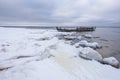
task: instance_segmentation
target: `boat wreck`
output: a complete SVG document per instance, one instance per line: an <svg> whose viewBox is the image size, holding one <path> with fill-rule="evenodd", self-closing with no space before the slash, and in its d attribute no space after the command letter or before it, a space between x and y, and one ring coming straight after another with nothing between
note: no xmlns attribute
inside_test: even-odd
<svg viewBox="0 0 120 80"><path fill-rule="evenodd" d="M71 28L66 28L60 27L56 27L57 31L64 32L82 32L91 31L95 31L96 27L83 27Z"/></svg>

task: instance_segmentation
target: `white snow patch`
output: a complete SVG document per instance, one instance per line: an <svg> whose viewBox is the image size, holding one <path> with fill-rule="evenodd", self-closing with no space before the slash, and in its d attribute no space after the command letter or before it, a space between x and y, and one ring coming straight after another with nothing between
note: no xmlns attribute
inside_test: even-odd
<svg viewBox="0 0 120 80"><path fill-rule="evenodd" d="M78 47L80 45L81 46L94 48L100 48L101 46L96 42L88 42L85 40L81 40L78 44L77 42Z"/></svg>
<svg viewBox="0 0 120 80"><path fill-rule="evenodd" d="M96 51L91 48L87 47L86 47L82 49L81 48L79 55L81 57L87 59L93 60L93 59L98 61L102 61L102 56Z"/></svg>
<svg viewBox="0 0 120 80"><path fill-rule="evenodd" d="M6 71L1 72L0 75L0 79L3 80L69 80L70 78L73 79L71 78L75 79L72 77L66 72L65 71L63 68L59 67L59 65L52 61L48 59L41 61L33 61L26 63L27 64L17 66L10 69Z"/></svg>
<svg viewBox="0 0 120 80"><path fill-rule="evenodd" d="M89 34L82 35L86 38L92 38L93 36Z"/></svg>
<svg viewBox="0 0 120 80"><path fill-rule="evenodd" d="M75 48L71 48L68 50L66 50L67 46L69 49L70 45L60 44L59 44L57 49L54 51L53 52L55 53L55 57L50 58L53 60L66 70L69 74L73 75L79 80L102 80L100 79L105 80L116 80L120 79L119 76L120 72L119 70L107 65L103 65L93 60L92 61L86 60L83 59L78 57L74 57L73 51L77 51L79 50Z"/></svg>
<svg viewBox="0 0 120 80"><path fill-rule="evenodd" d="M107 57L109 58L104 58L103 60L103 64L104 63L111 65L115 67L119 67L119 61L114 57Z"/></svg>
<svg viewBox="0 0 120 80"><path fill-rule="evenodd" d="M54 30L45 30L37 29L39 30L29 29L7 28L0 28L0 75L0 80L120 80L120 76L119 78L120 73L120 69L117 69L107 65L100 64L100 63L93 60L92 61L81 59L83 58L78 57L79 51L84 53L85 58L86 57L86 53L88 58L97 59L97 60L101 59L100 55L97 52L90 48L81 48L83 47L75 48L75 47L65 43L63 40L60 40L56 38L56 35L61 34L65 35L69 33L60 33ZM70 33L71 36L74 33Z"/></svg>

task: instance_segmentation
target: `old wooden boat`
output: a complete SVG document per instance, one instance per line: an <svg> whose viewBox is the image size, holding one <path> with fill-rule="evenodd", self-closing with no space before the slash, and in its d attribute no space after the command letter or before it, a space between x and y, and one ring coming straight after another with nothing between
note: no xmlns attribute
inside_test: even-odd
<svg viewBox="0 0 120 80"><path fill-rule="evenodd" d="M95 31L96 27L83 27L71 28L66 28L60 27L56 27L57 31L64 32L82 32L91 31Z"/></svg>

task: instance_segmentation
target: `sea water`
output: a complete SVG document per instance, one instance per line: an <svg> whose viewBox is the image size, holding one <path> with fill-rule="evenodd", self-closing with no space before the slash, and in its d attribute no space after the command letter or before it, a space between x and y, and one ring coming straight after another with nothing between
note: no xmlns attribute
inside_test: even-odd
<svg viewBox="0 0 120 80"><path fill-rule="evenodd" d="M97 42L103 47L101 49L97 49L98 52L105 58L105 57L109 57L114 56L116 59L117 57L117 61L118 59L120 63L120 28L96 28L96 30L92 32L84 32L81 34L89 34L93 35L94 38L92 40Z"/></svg>

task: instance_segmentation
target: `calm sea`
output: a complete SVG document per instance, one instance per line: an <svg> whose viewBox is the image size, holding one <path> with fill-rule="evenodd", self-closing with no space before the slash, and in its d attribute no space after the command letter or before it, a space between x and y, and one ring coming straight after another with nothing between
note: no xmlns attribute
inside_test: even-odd
<svg viewBox="0 0 120 80"><path fill-rule="evenodd" d="M88 33L94 36L95 37L97 38L93 38L93 41L95 41L99 43L102 47L101 49L97 49L98 52L104 57L108 57L112 56L116 57L119 61L120 63L120 28L95 28L97 29L93 32L87 32L82 34L84 34Z"/></svg>

